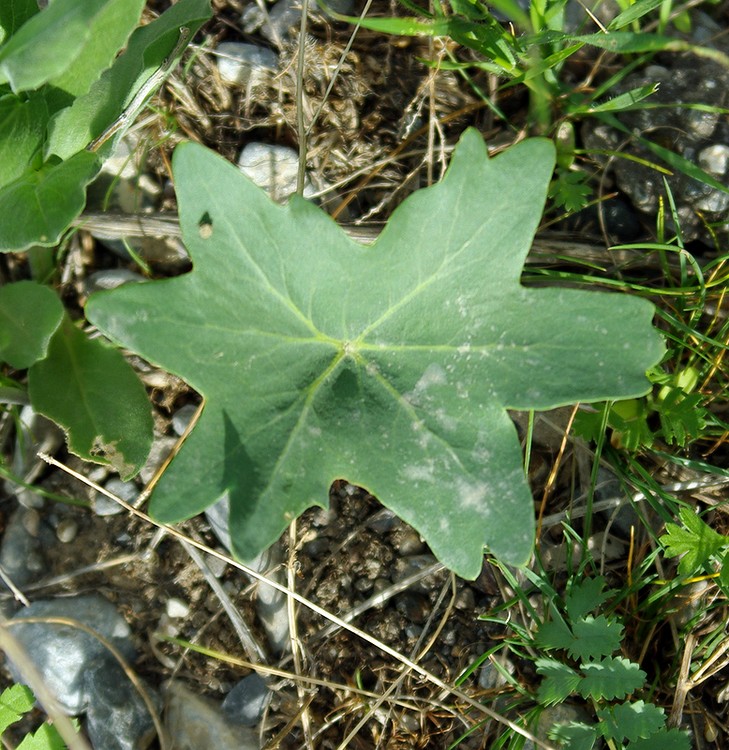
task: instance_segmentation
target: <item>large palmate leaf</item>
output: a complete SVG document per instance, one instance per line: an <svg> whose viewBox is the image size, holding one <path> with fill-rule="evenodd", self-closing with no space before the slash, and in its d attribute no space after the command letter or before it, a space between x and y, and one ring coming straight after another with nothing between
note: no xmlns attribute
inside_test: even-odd
<svg viewBox="0 0 729 750"><path fill-rule="evenodd" d="M546 139L529 140L490 160L478 132L466 132L442 183L414 194L398 208L375 245L366 248L353 241L315 206L295 197L287 207L277 206L233 167L200 146L184 143L174 154L174 171L183 235L194 264L193 272L175 279L136 285L93 296L87 307L88 318L113 339L186 380L207 398L198 424L154 490L151 511L169 522L192 516L228 492L231 506L230 528L235 552L248 559L274 540L292 518L312 504L325 504L330 483L339 477L365 487L424 535L438 558L465 578L479 574L484 545L507 562L523 563L530 554L534 529L532 499L523 472L519 440L505 408L544 409L572 402L639 395L649 390L644 371L660 359L663 344L650 325L653 308L648 302L623 296L558 288L530 289L520 286L520 273L540 216L554 164L554 149Z"/></svg>

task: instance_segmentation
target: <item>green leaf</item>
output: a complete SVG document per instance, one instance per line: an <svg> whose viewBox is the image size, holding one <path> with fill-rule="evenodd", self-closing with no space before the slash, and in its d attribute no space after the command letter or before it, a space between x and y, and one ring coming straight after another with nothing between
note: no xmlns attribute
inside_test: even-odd
<svg viewBox="0 0 729 750"><path fill-rule="evenodd" d="M593 578L587 578L576 584L571 587L565 598L565 609L571 621L575 621L591 612L601 605L609 596L609 592L604 591L605 579L601 575Z"/></svg>
<svg viewBox="0 0 729 750"><path fill-rule="evenodd" d="M583 674L584 678L579 687L579 693L585 698L591 697L596 700L605 699L609 700L625 698L629 694L641 688L645 683L646 675L637 664L619 656L605 658L597 662L590 662L582 664L580 668Z"/></svg>
<svg viewBox="0 0 729 750"><path fill-rule="evenodd" d="M26 21L39 12L37 0L4 0L0 5L0 43L13 35Z"/></svg>
<svg viewBox="0 0 729 750"><path fill-rule="evenodd" d="M568 724L557 724L548 731L548 739L559 742L561 747L565 750L592 750L597 739L597 732L596 727L576 722L572 722Z"/></svg>
<svg viewBox="0 0 729 750"><path fill-rule="evenodd" d="M592 193L592 189L587 183L588 175L581 172L576 172L560 169L557 172L557 178L550 184L549 195L558 207L562 207L568 212L573 213L579 211L586 206Z"/></svg>
<svg viewBox="0 0 729 750"><path fill-rule="evenodd" d="M63 306L55 293L50 289L32 281L21 281L0 287L0 360L7 362L16 369L24 369L46 356L47 349L51 338L63 319Z"/></svg>
<svg viewBox="0 0 729 750"><path fill-rule="evenodd" d="M26 735L21 743L17 746L17 750L66 750L66 745L55 727L44 722L35 732Z"/></svg>
<svg viewBox="0 0 729 750"><path fill-rule="evenodd" d="M647 738L664 726L665 722L664 710L652 704L647 704L642 701L629 702L606 708L598 709L597 714L600 721L599 726L604 737L621 743L624 739L631 741Z"/></svg>
<svg viewBox="0 0 729 750"><path fill-rule="evenodd" d="M660 728L652 734L648 738L635 740L629 744L628 750L689 750L692 746L691 742L686 733L676 729L672 729Z"/></svg>
<svg viewBox="0 0 729 750"><path fill-rule="evenodd" d="M26 686L19 684L13 684L5 689L0 696L0 736L4 733L9 726L16 723L22 719L24 715L33 709L35 701L32 691Z"/></svg>
<svg viewBox="0 0 729 750"><path fill-rule="evenodd" d="M88 318L111 338L179 376L204 395L207 403L199 422L156 487L150 510L167 522L192 516L229 491L234 552L247 559L276 539L289 522L311 504L325 504L331 483L339 477L364 487L422 533L439 559L466 579L479 575L484 544L507 563L523 564L530 555L533 541L533 500L523 473L520 444L506 409L545 408L620 392L637 395L649 389L644 371L660 358L664 347L650 324L653 306L640 299L559 288L528 289L519 285L520 273L541 213L555 157L550 141L531 139L490 160L480 134L471 129L462 137L442 184L420 191L401 204L373 247L358 246L318 208L295 196L285 208L275 204L234 167L200 146L184 143L174 154L174 172L183 236L195 269L185 276L94 295L87 306Z"/></svg>
<svg viewBox="0 0 729 750"><path fill-rule="evenodd" d="M661 5L664 0L637 0L635 3L619 14L611 21L608 27L610 31L618 30L632 23Z"/></svg>
<svg viewBox="0 0 729 750"><path fill-rule="evenodd" d="M538 629L535 635L535 643L542 648L548 650L559 649L566 650L570 648L575 639L572 632L564 621L560 617L555 617L555 619L541 624Z"/></svg>
<svg viewBox="0 0 729 750"><path fill-rule="evenodd" d="M54 245L76 216L82 211L85 204L85 187L96 175L99 165L95 155L88 152L80 152L66 161L56 164L48 164L37 172L27 173L0 190L0 216L6 217L0 224L0 251L19 251L36 244L46 246Z"/></svg>
<svg viewBox="0 0 729 750"><path fill-rule="evenodd" d="M544 706L555 705L561 703L577 690L582 678L578 673L563 663L550 659L540 658L535 660L537 672L545 678L540 684L538 690L538 702Z"/></svg>
<svg viewBox="0 0 729 750"><path fill-rule="evenodd" d="M86 94L92 84L114 61L117 54L137 26L146 0L99 0L97 10L88 22L88 36L82 54L78 55L70 66L66 68L60 76L52 77L49 82L55 88L77 97ZM70 0L71 4L78 4L78 0Z"/></svg>
<svg viewBox="0 0 729 750"><path fill-rule="evenodd" d="M613 112L626 111L635 107L635 105L655 93L658 89L658 83L654 84L647 84L617 95L606 101L601 103L591 103L576 107L572 110L572 114L593 114L599 112Z"/></svg>
<svg viewBox="0 0 729 750"><path fill-rule="evenodd" d="M619 648L622 638L623 626L615 620L608 620L603 614L597 617L587 616L574 622L572 627L575 638L568 651L573 658L581 660L594 660L611 654Z"/></svg>
<svg viewBox="0 0 729 750"><path fill-rule="evenodd" d="M90 84L113 59L116 53L136 24L144 4L143 0L55 0L42 11L30 17L0 49L0 83L9 82L15 93L35 89L46 83L52 82L56 88L72 94L86 93Z"/></svg>
<svg viewBox="0 0 729 750"><path fill-rule="evenodd" d="M145 462L152 443L152 414L145 390L133 370L120 353L97 339L92 341L66 318L51 340L47 358L29 369L29 392L33 408L56 422L67 432L69 449L84 459L112 466L125 480L133 477Z"/></svg>
<svg viewBox="0 0 729 750"><path fill-rule="evenodd" d="M727 546L728 538L714 531L705 523L690 508L682 507L678 512L685 529L673 523L666 523L665 527L666 533L659 538L665 549L665 554L669 557L683 556L678 565L678 571L683 576L691 575L708 562L713 555L717 554Z"/></svg>
<svg viewBox="0 0 729 750"><path fill-rule="evenodd" d="M706 424L706 409L701 405L705 397L700 393L686 393L681 387L669 387L662 389L660 400L655 403L661 425L661 433L666 443L678 445L684 447L690 442L698 438Z"/></svg>
<svg viewBox="0 0 729 750"><path fill-rule="evenodd" d="M210 14L209 0L180 0L155 20L137 29L130 38L126 49L92 86L87 94L78 98L69 106L57 113L51 121L46 149L46 157L54 154L65 159L83 149L120 115L126 105L171 52L179 38L181 26L190 29L190 39Z"/></svg>
<svg viewBox="0 0 729 750"><path fill-rule="evenodd" d="M34 155L41 156L42 145L49 116L45 100L42 96L35 94L23 99L12 94L0 97L0 188L21 177L29 168Z"/></svg>

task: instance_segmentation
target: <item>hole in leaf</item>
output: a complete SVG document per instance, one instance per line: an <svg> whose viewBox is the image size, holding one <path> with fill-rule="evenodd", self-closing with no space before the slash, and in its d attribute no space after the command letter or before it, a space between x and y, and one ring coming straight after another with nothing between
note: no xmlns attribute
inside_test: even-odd
<svg viewBox="0 0 729 750"><path fill-rule="evenodd" d="M198 223L199 234L202 239L207 239L211 237L213 232L213 222L211 217L209 213L205 212L200 219Z"/></svg>

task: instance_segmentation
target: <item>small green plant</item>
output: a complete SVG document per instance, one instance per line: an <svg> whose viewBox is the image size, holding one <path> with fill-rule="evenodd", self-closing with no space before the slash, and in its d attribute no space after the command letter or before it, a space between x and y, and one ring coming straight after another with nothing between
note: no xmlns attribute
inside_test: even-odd
<svg viewBox="0 0 729 750"><path fill-rule="evenodd" d="M4 736L8 728L22 720L29 713L34 709L35 699L32 691L26 686L19 684L13 684L4 690L0 696L0 739ZM21 742L16 746L16 750L66 750L66 746L55 727L45 721L38 729L25 735Z"/></svg>
<svg viewBox="0 0 729 750"><path fill-rule="evenodd" d="M538 626L532 637L525 631L521 632L522 645L527 644L541 679L534 699L543 709L567 702L577 702L595 717L596 722L580 721L549 725L547 737L559 747L571 750L591 750L601 738L611 750L626 748L630 750L689 750L689 738L679 730L667 728L663 709L644 699L646 675L637 664L618 654L624 637L623 626L610 612L608 604L616 592L605 590L605 581L601 576L577 581L574 577L563 599L543 580L539 584L549 603L549 616Z"/></svg>
<svg viewBox="0 0 729 750"><path fill-rule="evenodd" d="M612 431L612 445L630 452L652 447L657 440L683 448L703 435L709 415L704 405L706 400L702 393L692 392L698 383L695 369L690 367L672 376L657 368L649 372L649 378L656 386L653 392L642 398L596 404L594 412L582 411L575 420L575 433L589 440L596 441L605 425Z"/></svg>
<svg viewBox="0 0 729 750"><path fill-rule="evenodd" d="M0 223L0 251L19 251L34 246L53 247L85 205L85 188L97 174L103 156L111 150L122 129L112 132L101 142L96 140L123 117L124 108L135 103L135 99L174 48L183 27L193 34L210 14L207 0L182 0L153 22L136 30L145 0L56 0L42 11L34 0L18 0L0 5L0 215L13 218ZM126 43L125 52L116 55Z"/></svg>
<svg viewBox="0 0 729 750"><path fill-rule="evenodd" d="M666 555L670 557L681 557L678 566L679 574L686 577L699 573L714 574L714 565L720 568L719 581L725 588L729 588L729 538L716 532L709 526L692 510L682 506L679 510L679 517L682 525L671 523L665 523L665 533L659 538Z"/></svg>
<svg viewBox="0 0 729 750"><path fill-rule="evenodd" d="M9 365L0 401L29 404L66 430L71 450L86 459L112 465L125 479L137 473L147 457L152 442L152 419L145 391L121 353L85 335L51 289L43 284L54 281L55 268L54 247L85 205L85 190L131 117L151 93L157 70L168 68L182 50L180 30L185 29L185 42L211 12L207 0L182 0L152 22L136 30L144 0L56 0L41 11L36 0L17 0L0 4L0 217L0 251L28 250L30 268L36 281L20 281L0 287L0 361ZM28 369L28 391L20 386L16 372Z"/></svg>

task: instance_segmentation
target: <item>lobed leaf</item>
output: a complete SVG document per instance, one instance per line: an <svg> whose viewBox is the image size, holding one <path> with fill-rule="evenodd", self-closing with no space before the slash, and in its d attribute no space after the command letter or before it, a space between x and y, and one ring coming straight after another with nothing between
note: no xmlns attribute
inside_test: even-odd
<svg viewBox="0 0 729 750"><path fill-rule="evenodd" d="M538 702L544 706L555 705L561 703L577 690L582 678L576 671L559 661L543 658L535 659L536 671L545 678L540 684L538 690Z"/></svg>
<svg viewBox="0 0 729 750"><path fill-rule="evenodd" d="M565 609L571 621L576 621L597 608L609 597L609 592L604 591L605 581L604 577L600 576L592 578L587 578L572 586L565 597Z"/></svg>
<svg viewBox="0 0 729 750"><path fill-rule="evenodd" d="M615 620L608 620L603 614L596 617L587 616L576 621L572 624L574 640L567 650L573 658L585 661L598 659L611 654L619 648L622 638L623 626Z"/></svg>
<svg viewBox="0 0 729 750"><path fill-rule="evenodd" d="M563 750L592 750L598 737L596 727L576 722L572 722L568 724L557 724L548 731L548 735L549 739L559 742L560 746Z"/></svg>
<svg viewBox="0 0 729 750"><path fill-rule="evenodd" d="M39 12L39 8L37 0L4 0L0 5L0 43L14 34L26 21Z"/></svg>
<svg viewBox="0 0 729 750"><path fill-rule="evenodd" d="M2 694L0 694L0 736L4 733L9 726L16 723L22 719L24 714L30 712L33 708L35 703L35 699L31 690L27 687L20 684L13 684L3 690Z"/></svg>
<svg viewBox="0 0 729 750"><path fill-rule="evenodd" d="M664 726L665 722L664 710L653 704L647 703L642 701L628 702L597 710L601 732L606 739L621 742L626 739L632 742L641 739L646 739Z"/></svg>
<svg viewBox="0 0 729 750"><path fill-rule="evenodd" d="M0 83L8 82L15 93L36 89L50 81L63 90L66 83L72 87L67 93L84 93L89 85L111 61L137 21L144 3L139 0L55 0L43 10L31 16L0 49Z"/></svg>
<svg viewBox="0 0 729 750"><path fill-rule="evenodd" d="M150 508L158 518L171 522L192 516L228 493L231 502L230 528L235 553L249 559L277 538L291 519L313 504L324 504L332 481L342 478L364 487L422 533L439 559L463 577L474 578L481 569L484 545L507 563L524 564L531 552L534 528L532 497L524 476L518 435L505 409L544 409L577 401L642 395L650 388L644 372L661 358L664 346L650 324L654 308L642 299L561 288L526 289L519 284L521 270L540 216L554 163L554 147L544 139L529 140L490 160L481 136L471 129L462 137L443 182L414 194L399 207L373 247L358 246L317 208L296 197L285 207L277 206L234 167L200 146L185 143L176 150L173 164L183 236L193 261L193 272L179 278L131 286L92 296L87 307L88 318L114 340L183 378L206 397L201 419L155 489Z"/></svg>
<svg viewBox="0 0 729 750"><path fill-rule="evenodd" d="M622 699L644 685L646 678L646 673L642 671L638 665L622 657L608 657L599 661L584 663L579 667L584 677L579 686L579 692L585 699L590 697L596 700L605 699L609 700Z"/></svg>
<svg viewBox="0 0 729 750"><path fill-rule="evenodd" d="M679 573L684 576L691 575L708 562L712 556L719 553L727 546L728 538L716 532L689 508L681 507L678 513L685 528L672 523L665 523L665 534L659 538L665 549L665 554L669 557L683 556L679 562L678 569Z"/></svg>
<svg viewBox="0 0 729 750"><path fill-rule="evenodd" d="M660 728L649 736L648 738L635 740L629 744L629 750L689 750L692 746L690 739L686 733L674 728L670 729L664 728Z"/></svg>
<svg viewBox="0 0 729 750"><path fill-rule="evenodd" d="M565 622L560 617L555 617L555 619L541 624L538 629L535 635L535 643L542 648L549 650L558 649L566 650L570 648L575 639L573 633Z"/></svg>
<svg viewBox="0 0 729 750"><path fill-rule="evenodd" d="M41 95L33 94L23 99L13 94L0 97L0 188L18 179L30 168L33 158L41 155L42 145L49 116L45 99Z"/></svg>

